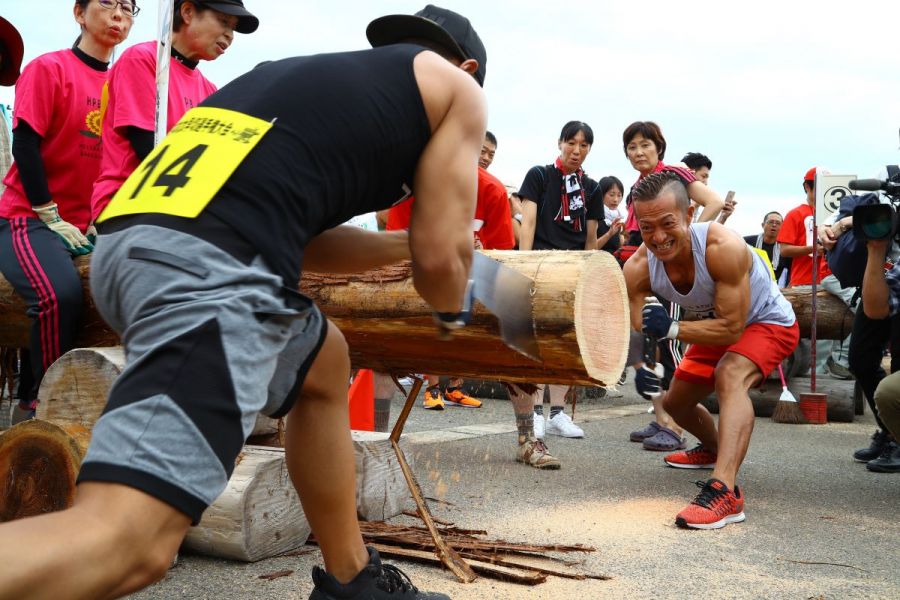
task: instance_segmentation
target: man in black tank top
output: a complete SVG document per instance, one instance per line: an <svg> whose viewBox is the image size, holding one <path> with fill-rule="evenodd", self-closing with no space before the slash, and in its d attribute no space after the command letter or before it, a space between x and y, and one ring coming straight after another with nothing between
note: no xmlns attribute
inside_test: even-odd
<svg viewBox="0 0 900 600"><path fill-rule="evenodd" d="M188 529L226 485L255 413L287 414L286 462L328 569L314 568L312 598L440 599L448 596L419 592L397 568L382 565L375 550L364 546L357 522L353 449L348 431L347 385L350 367L347 346L338 329L295 290L302 271L357 272L411 257L414 285L447 330L465 325L468 316L463 310L473 249L470 226L474 214L478 159L486 129L485 48L466 17L431 5L415 15L393 15L372 21L367 32L373 50L292 58L269 63L233 81L185 116L136 171L98 220L102 236L92 263L93 290L100 311L124 339L129 362L94 429L72 510L0 525L0 537L17 542L0 548L2 562L16 565L16 576L0 583L4 597L28 597L36 588L49 597L119 597L162 578ZM380 234L339 225L353 216L389 207L413 192L416 196L409 233Z"/></svg>

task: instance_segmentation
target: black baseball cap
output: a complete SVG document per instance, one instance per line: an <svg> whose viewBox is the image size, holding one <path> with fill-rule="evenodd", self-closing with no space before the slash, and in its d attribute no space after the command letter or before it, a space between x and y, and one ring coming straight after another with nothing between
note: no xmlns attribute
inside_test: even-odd
<svg viewBox="0 0 900 600"><path fill-rule="evenodd" d="M5 86L11 86L15 84L20 74L20 69L23 57L24 50L22 37L15 27L8 21L0 16L0 50L3 54L2 66L0 64L0 85Z"/></svg>
<svg viewBox="0 0 900 600"><path fill-rule="evenodd" d="M455 12L429 4L422 10L412 15L387 15L374 20L367 26L366 35L373 48L397 43L409 38L421 38L433 41L450 50L461 60L473 59L477 61L478 67L474 75L479 84L483 87L486 70L486 50L480 38L467 18Z"/></svg>
<svg viewBox="0 0 900 600"><path fill-rule="evenodd" d="M198 4L211 8L225 14L238 17L238 23L235 29L238 33L247 34L255 32L260 24L258 18L251 13L245 8L242 0L193 0Z"/></svg>

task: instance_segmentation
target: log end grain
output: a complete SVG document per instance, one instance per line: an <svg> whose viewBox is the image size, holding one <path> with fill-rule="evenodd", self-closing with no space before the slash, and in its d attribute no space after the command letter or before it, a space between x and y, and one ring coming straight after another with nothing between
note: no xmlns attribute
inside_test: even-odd
<svg viewBox="0 0 900 600"><path fill-rule="evenodd" d="M71 506L74 500L76 479L90 436L87 429L77 424L66 424L62 426L36 419L19 424L0 434L0 521L4 522L61 510Z"/></svg>
<svg viewBox="0 0 900 600"><path fill-rule="evenodd" d="M629 342L630 319L626 287L623 275L616 260L608 252L598 251L584 265L584 271L578 281L575 293L575 319L577 341L587 374L602 384L614 385L625 366Z"/></svg>
<svg viewBox="0 0 900 600"><path fill-rule="evenodd" d="M42 380L38 395L39 399L36 415L39 419L57 421L74 422L91 428L102 413L112 386L124 368L125 362L124 352L121 346L111 347L77 348L67 352L53 363L47 370Z"/></svg>

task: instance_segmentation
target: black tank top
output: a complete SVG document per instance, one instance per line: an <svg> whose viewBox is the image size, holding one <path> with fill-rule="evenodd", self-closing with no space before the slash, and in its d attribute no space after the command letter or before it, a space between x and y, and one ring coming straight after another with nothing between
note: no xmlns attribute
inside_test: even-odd
<svg viewBox="0 0 900 600"><path fill-rule="evenodd" d="M415 167L431 133L429 123L413 72L413 58L425 49L416 45L400 44L362 51L291 58L269 63L236 79L205 100L202 105L229 109L269 121L276 120L273 127L242 163L205 210L230 226L258 250L288 287L295 285L299 279L304 247L312 237L359 214L387 208L411 194Z"/></svg>

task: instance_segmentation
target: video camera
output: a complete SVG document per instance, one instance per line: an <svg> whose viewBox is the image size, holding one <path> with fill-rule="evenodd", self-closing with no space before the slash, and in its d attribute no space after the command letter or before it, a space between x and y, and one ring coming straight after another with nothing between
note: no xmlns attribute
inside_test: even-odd
<svg viewBox="0 0 900 600"><path fill-rule="evenodd" d="M853 209L853 234L857 239L866 240L884 240L893 238L897 234L900 221L898 214L900 207L900 175L895 175L889 179L884 181L877 179L862 179L849 182L849 189L858 191L883 192L890 200L889 204L880 203L860 205Z"/></svg>

